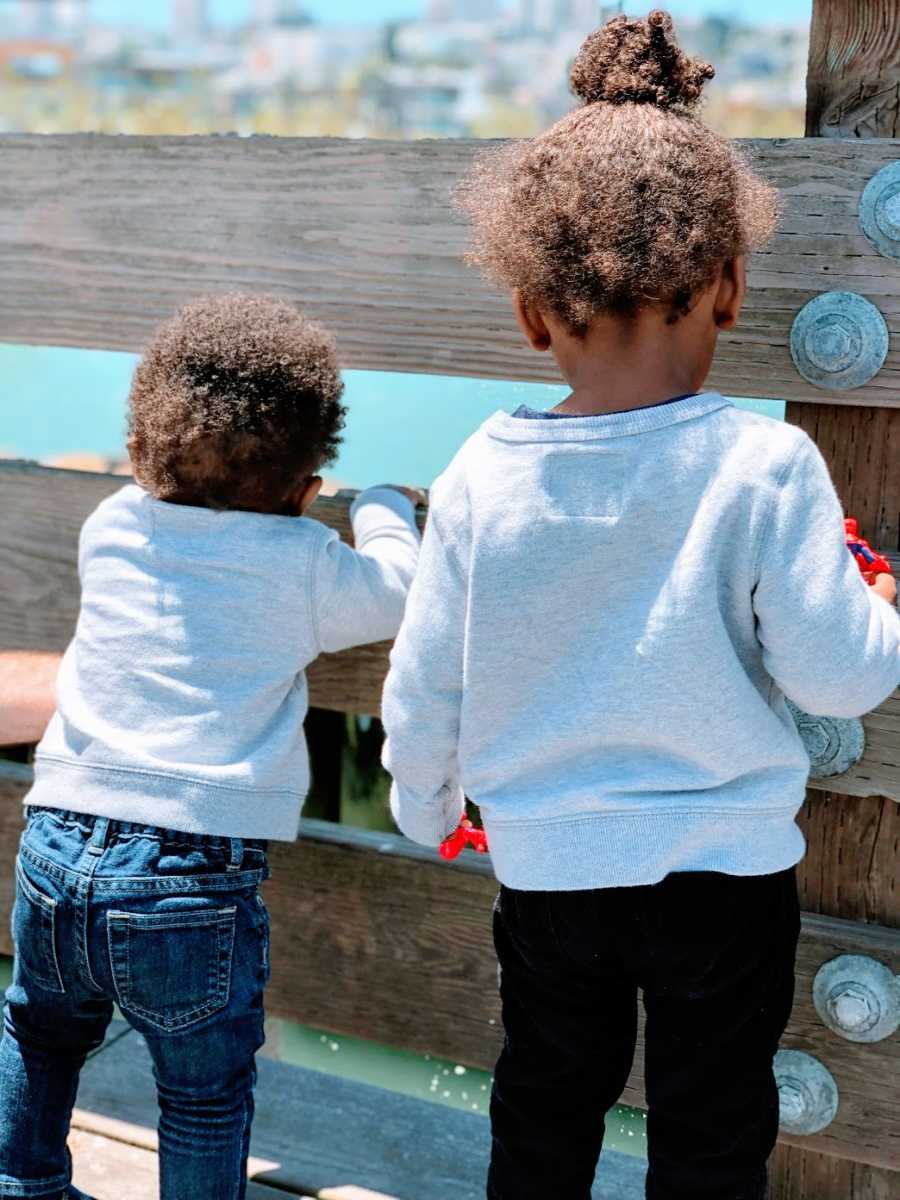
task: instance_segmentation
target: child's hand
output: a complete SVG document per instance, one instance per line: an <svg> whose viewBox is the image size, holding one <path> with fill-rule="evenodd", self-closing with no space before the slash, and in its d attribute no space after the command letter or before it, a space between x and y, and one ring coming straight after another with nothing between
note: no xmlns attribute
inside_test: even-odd
<svg viewBox="0 0 900 1200"><path fill-rule="evenodd" d="M425 506L428 502L428 495L427 490L423 489L391 484L383 484L382 486L399 492L407 497L415 507Z"/></svg>
<svg viewBox="0 0 900 1200"><path fill-rule="evenodd" d="M878 575L872 585L872 589L893 605L897 600L897 582L895 578L892 574L883 573Z"/></svg>

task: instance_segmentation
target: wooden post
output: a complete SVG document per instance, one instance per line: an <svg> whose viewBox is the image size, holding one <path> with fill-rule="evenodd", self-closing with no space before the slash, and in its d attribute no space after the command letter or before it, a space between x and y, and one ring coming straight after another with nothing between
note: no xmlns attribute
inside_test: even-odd
<svg viewBox="0 0 900 1200"><path fill-rule="evenodd" d="M900 133L900 0L814 0L808 72L807 137L897 137ZM900 927L900 889L896 889L896 848L900 827L897 804L880 798L862 800L840 795L809 791L804 815L810 851L800 873L802 906L807 911ZM900 550L900 411L790 402L786 418L805 429L820 447L847 510L858 517L865 536L885 550ZM900 1174L780 1144L772 1161L771 1200L890 1200L900 1194Z"/></svg>
<svg viewBox="0 0 900 1200"><path fill-rule="evenodd" d="M900 137L900 8L896 0L814 0L810 42L807 89L806 135L812 137Z"/></svg>

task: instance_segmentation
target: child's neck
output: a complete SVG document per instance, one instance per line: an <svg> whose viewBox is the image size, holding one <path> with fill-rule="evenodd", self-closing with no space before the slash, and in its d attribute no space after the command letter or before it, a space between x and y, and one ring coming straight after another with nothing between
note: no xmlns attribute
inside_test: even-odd
<svg viewBox="0 0 900 1200"><path fill-rule="evenodd" d="M568 397L552 411L574 415L586 415L625 412L660 404L672 399L693 395L699 389L688 383L671 383L648 387L634 388L625 380L619 388L612 384L607 385L600 381L581 388L574 388Z"/></svg>
<svg viewBox="0 0 900 1200"><path fill-rule="evenodd" d="M676 397L694 394L701 389L708 370L714 341L708 346L699 341L690 318L682 318L670 325L654 316L648 319L639 316L629 323L613 318L596 322L582 340L576 339L561 347L555 340L556 357L565 379L572 389L571 393L555 411L586 415L625 411L651 406Z"/></svg>

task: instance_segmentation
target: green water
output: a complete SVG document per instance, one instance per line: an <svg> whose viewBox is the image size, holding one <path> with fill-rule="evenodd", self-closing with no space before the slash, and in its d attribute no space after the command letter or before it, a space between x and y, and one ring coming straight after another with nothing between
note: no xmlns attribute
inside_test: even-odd
<svg viewBox="0 0 900 1200"><path fill-rule="evenodd" d="M283 1019L270 1017L267 1021L267 1040L262 1055L284 1063L324 1072L346 1079L381 1087L418 1099L487 1117L491 1082L489 1073L460 1065L448 1060L413 1054L365 1040L334 1035ZM638 1157L646 1155L646 1119L643 1111L616 1105L607 1118L607 1147ZM11 976L11 960L0 957L0 990L8 986Z"/></svg>

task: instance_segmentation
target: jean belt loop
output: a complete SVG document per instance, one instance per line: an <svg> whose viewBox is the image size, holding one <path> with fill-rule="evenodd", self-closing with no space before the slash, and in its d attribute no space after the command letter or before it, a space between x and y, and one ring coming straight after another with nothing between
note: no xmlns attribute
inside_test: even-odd
<svg viewBox="0 0 900 1200"><path fill-rule="evenodd" d="M97 856L102 855L107 846L111 822L109 818L101 817L96 819L87 849L87 853Z"/></svg>
<svg viewBox="0 0 900 1200"><path fill-rule="evenodd" d="M240 871L243 862L244 850L244 845L242 839L236 838L230 838L230 860L227 868L232 871Z"/></svg>

